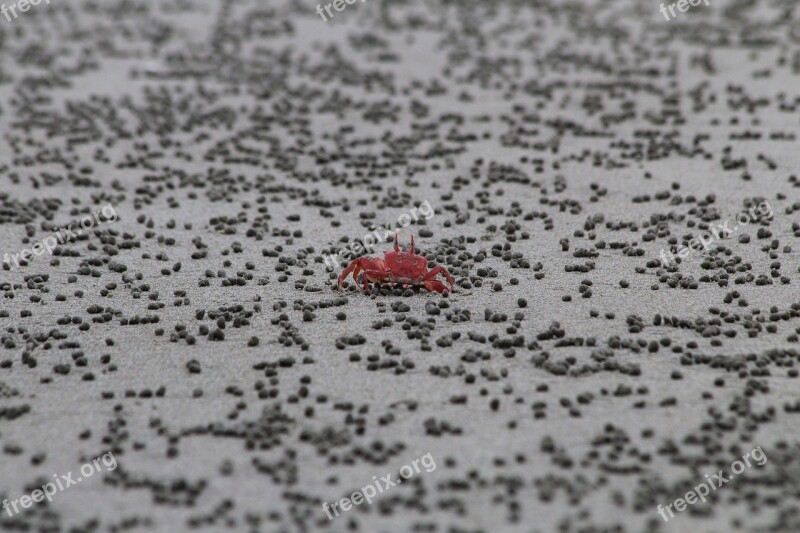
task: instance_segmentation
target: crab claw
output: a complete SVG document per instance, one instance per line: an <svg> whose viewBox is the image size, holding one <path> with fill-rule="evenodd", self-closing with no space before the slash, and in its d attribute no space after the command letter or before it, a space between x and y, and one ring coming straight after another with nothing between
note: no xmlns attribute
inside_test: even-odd
<svg viewBox="0 0 800 533"><path fill-rule="evenodd" d="M340 274L337 281L338 289L340 293L344 290L342 285L344 281L350 273L354 271L359 265L359 259L357 258L350 263ZM356 279L358 272L354 273L354 279Z"/></svg>
<svg viewBox="0 0 800 533"><path fill-rule="evenodd" d="M427 282L437 281L440 285L444 286L445 285L440 281L434 279L438 274L442 274L445 278L449 286L449 291L453 293L454 287L454 281L452 277L448 271L442 266L438 265L428 272L423 280L423 283L426 288L428 287ZM436 292L442 292L441 290Z"/></svg>
<svg viewBox="0 0 800 533"><path fill-rule="evenodd" d="M445 292L452 292L452 288L445 285L442 281L436 280L430 280L423 282L423 286L429 291L434 291L441 294Z"/></svg>

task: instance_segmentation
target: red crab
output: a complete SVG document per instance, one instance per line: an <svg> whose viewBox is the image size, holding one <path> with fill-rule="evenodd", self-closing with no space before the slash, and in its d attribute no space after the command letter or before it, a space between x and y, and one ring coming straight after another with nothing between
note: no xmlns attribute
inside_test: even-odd
<svg viewBox="0 0 800 533"><path fill-rule="evenodd" d="M411 238L411 247L409 252L400 251L397 234L395 234L394 247L394 252L384 252L384 259L363 257L353 260L342 272L338 278L338 289L342 291L342 283L351 272L354 280L357 284L359 273L363 270L364 275L362 279L365 292L369 292L368 281L376 282L397 283L407 286L424 286L427 290L442 293L448 290L452 293L454 286L453 278L445 268L439 264L429 271L427 267L427 259L423 256L415 254L413 234ZM441 281L434 278L440 273L444 276L449 284L449 288Z"/></svg>

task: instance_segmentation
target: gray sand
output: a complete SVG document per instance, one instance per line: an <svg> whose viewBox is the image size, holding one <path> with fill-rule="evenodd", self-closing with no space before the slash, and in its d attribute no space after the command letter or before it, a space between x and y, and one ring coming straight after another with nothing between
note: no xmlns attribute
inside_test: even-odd
<svg viewBox="0 0 800 533"><path fill-rule="evenodd" d="M70 2L35 5L10 23L0 18L3 45L0 96L0 254L16 254L93 210L112 205L116 218L22 266L0 270L0 498L14 500L106 453L116 463L18 514L0 511L0 531L218 531L667 532L800 531L798 440L798 244L798 16L795 4L712 1L665 22L656 5L615 2L355 2L324 23L309 2ZM397 231L404 251L413 233L419 252L456 278L453 294L376 287L371 296L351 286L342 295L321 257L428 201L436 213ZM658 263L659 251L686 243L709 224L720 224L765 201L773 212L668 268ZM756 448L768 457L665 523L657 511ZM436 466L330 520L322 508L428 454ZM367 257L392 250L391 236Z"/></svg>

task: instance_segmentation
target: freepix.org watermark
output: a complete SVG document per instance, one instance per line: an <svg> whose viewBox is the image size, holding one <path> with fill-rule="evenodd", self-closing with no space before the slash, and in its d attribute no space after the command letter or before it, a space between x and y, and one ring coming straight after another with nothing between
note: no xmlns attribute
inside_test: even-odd
<svg viewBox="0 0 800 533"><path fill-rule="evenodd" d="M336 255L331 255L321 254L328 270L341 270L342 267L341 262L356 258L363 250L371 254L374 249L374 245L380 242L385 242L388 237L394 235L394 230L388 227L372 227L373 232L367 234L360 240L355 240L347 247L340 249ZM399 216L397 220L397 227L405 228L409 226L412 220L417 221L420 215L429 221L435 214L434 209L429 202L426 200L417 207L412 208L408 214L404 213Z"/></svg>
<svg viewBox="0 0 800 533"><path fill-rule="evenodd" d="M109 204L87 216L83 217L79 223L82 229L72 230L73 223L64 228L53 228L55 234L46 237L40 241L35 242L30 249L24 249L17 253L13 254L5 253L2 261L8 265L8 270L15 267L19 268L21 262L26 263L34 256L40 256L46 253L51 256L53 251L59 244L63 244L76 238L96 226L104 222L109 223L116 221L118 217L113 207Z"/></svg>
<svg viewBox="0 0 800 533"><path fill-rule="evenodd" d="M7 513L11 517L21 512L20 508L23 509L28 509L35 503L39 503L46 499L49 503L57 493L77 484L90 477L96 472L101 472L101 461L105 468L106 472L113 471L118 467L117 462L112 452L108 452L89 463L84 464L80 469L81 476L74 478L72 471L64 475L52 474L55 481L46 483L41 489L34 490L30 495L26 495L14 500L4 499L2 506Z"/></svg>
<svg viewBox="0 0 800 533"><path fill-rule="evenodd" d="M678 247L675 253L668 250L661 249L659 256L662 264L666 267L676 263L675 259L675 255L684 260L692 251L699 252L703 250L708 251L711 244L716 240L733 235L740 227L745 226L751 222L763 219L771 219L773 216L773 210L768 201L763 201L757 206L750 207L749 211L743 211L737 214L735 218L737 225L730 227L731 221L727 220L722 224L712 225L708 231L703 232L697 237L690 240L688 246L684 245Z"/></svg>
<svg viewBox="0 0 800 533"><path fill-rule="evenodd" d="M334 16L331 11L332 6L335 11L342 12L348 5L356 3L356 0L334 0L333 2L328 4L324 5L324 11L327 12L327 18L324 13L322 5L318 4L315 11L319 14L323 21L323 22L327 22L328 18L333 18ZM362 4L366 0L360 0Z"/></svg>
<svg viewBox="0 0 800 533"><path fill-rule="evenodd" d="M338 505L343 513L351 509L353 505L359 505L364 502L371 504L374 497L387 491L393 487L402 484L403 481L408 479L421 472L419 465L421 463L427 473L433 472L436 468L436 463L430 452L425 455L412 461L410 465L405 465L399 469L400 479L393 481L391 473L379 478L373 475L373 482L363 487L358 491L353 492L349 498L344 498L329 505L328 502L323 502L322 509L331 521L334 516L331 512L331 509L338 518L339 514L337 507Z"/></svg>
<svg viewBox="0 0 800 533"><path fill-rule="evenodd" d="M763 466L767 461L766 455L760 446L745 454L741 460L736 460L729 466L732 473L730 477L726 478L722 469L716 474L711 475L705 474L706 481L696 486L685 494L684 498L677 498L673 503L663 506L660 503L657 507L657 512L663 519L666 522L675 516L671 509L674 505L676 511L681 512L685 510L687 505L692 505L696 503L698 499L705 504L707 495L708 496L712 490L716 490L723 485L731 481L733 477L744 472L745 466L752 467L750 461L751 457L757 466ZM669 513L668 518L665 511ZM715 479L717 483L715 487Z"/></svg>
<svg viewBox="0 0 800 533"><path fill-rule="evenodd" d="M0 14L1 12L10 23L12 21L11 14L15 20L18 17L17 10L22 13L27 12L31 6L37 6L43 1L47 4L50 4L50 0L20 0L18 2L12 3L8 6L5 4L0 5Z"/></svg>
<svg viewBox="0 0 800 533"><path fill-rule="evenodd" d="M678 11L683 12L688 11L690 7L698 6L702 1L706 6L710 5L708 0L679 0L678 2L665 5L663 2L660 6L660 11L665 17L667 21L668 21L676 17L675 8L677 7ZM671 17L666 14L668 9Z"/></svg>

